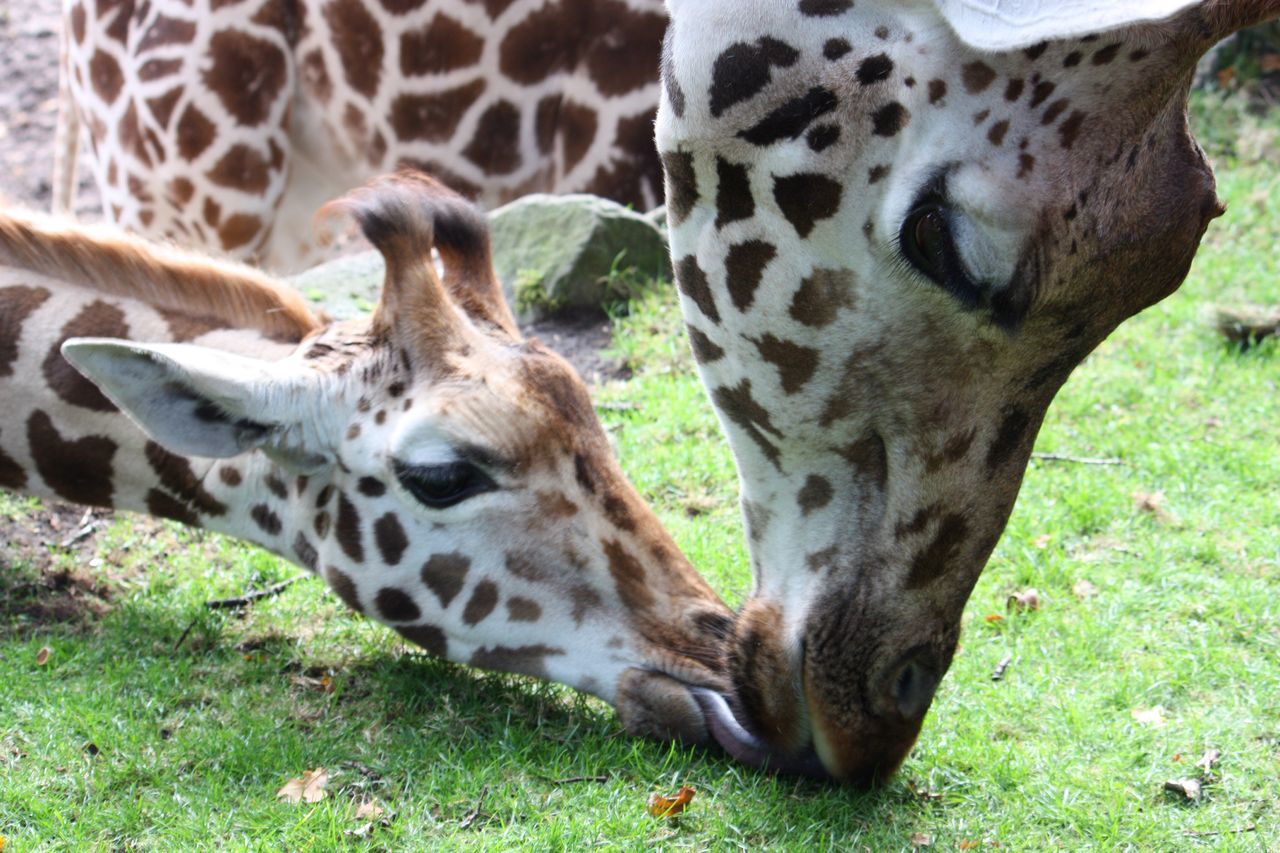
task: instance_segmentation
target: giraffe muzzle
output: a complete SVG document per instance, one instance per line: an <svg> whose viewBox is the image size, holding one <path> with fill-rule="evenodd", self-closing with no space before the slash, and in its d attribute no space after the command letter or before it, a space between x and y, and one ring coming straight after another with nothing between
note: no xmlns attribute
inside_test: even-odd
<svg viewBox="0 0 1280 853"><path fill-rule="evenodd" d="M748 766L783 776L796 776L822 781L835 781L811 747L797 754L786 755L777 753L763 740L752 733L737 719L728 702L722 695L703 688L692 688L691 692L703 714L708 730L715 742L736 760Z"/></svg>

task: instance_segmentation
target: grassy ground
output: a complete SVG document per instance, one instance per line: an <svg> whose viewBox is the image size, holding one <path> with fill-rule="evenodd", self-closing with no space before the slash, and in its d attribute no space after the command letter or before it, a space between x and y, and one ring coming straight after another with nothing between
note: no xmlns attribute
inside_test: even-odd
<svg viewBox="0 0 1280 853"><path fill-rule="evenodd" d="M121 516L77 547L0 546L0 828L11 849L104 849L410 847L759 847L904 849L929 839L933 849L1275 849L1280 847L1280 481L1277 463L1280 357L1273 342L1243 355L1227 348L1213 332L1207 306L1220 302L1280 303L1280 169L1257 156L1259 125L1242 136L1235 107L1203 102L1196 117L1209 127L1229 216L1214 225L1187 284L1178 295L1126 325L1076 373L1049 414L1038 451L1124 460L1117 467L1034 461L1014 516L966 611L964 640L915 750L898 777L879 791L862 794L767 778L716 757L627 739L607 708L560 688L477 672L428 659L346 610L309 579L240 616L205 610L202 602L289 577L295 569L262 553L198 532ZM748 588L732 465L690 366L669 288L642 303L618 326L617 349L638 373L601 390L603 413L630 474L710 581L735 603ZM63 511L57 532L36 502L0 495L0 513L57 542L74 530L80 512ZM287 805L274 795L287 780L317 766L329 769L329 797L316 804ZM660 822L644 814L647 795L696 786L694 804L680 821ZM1166 780L1205 778L1203 800L1194 804L1162 790ZM1040 590L1039 611L1008 614L1006 597L1029 586ZM355 818L365 800L385 808L384 826ZM1208 748L1222 752L1208 777L1194 765ZM992 669L1012 656L1003 681L992 682Z"/></svg>

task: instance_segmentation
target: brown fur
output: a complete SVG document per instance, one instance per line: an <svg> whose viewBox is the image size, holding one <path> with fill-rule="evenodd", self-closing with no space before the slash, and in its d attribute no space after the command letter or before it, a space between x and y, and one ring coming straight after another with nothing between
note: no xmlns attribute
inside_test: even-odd
<svg viewBox="0 0 1280 853"><path fill-rule="evenodd" d="M55 219L12 209L0 210L0 265L25 269L65 281L73 281L106 294L140 299L159 309L180 311L191 316L217 319L229 327L258 330L275 340L294 343L323 326L322 319L312 312L301 295L248 267L215 260L150 243L108 228L78 226Z"/></svg>

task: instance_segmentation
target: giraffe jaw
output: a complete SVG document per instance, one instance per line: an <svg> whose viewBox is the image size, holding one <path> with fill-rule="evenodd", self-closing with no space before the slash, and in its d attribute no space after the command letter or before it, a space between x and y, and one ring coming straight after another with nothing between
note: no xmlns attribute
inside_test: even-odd
<svg viewBox="0 0 1280 853"><path fill-rule="evenodd" d="M703 714L709 733L717 744L736 760L748 766L784 776L797 776L822 781L835 781L812 746L798 754L784 755L775 753L766 742L752 733L739 722L726 699L721 694L702 688L694 687L690 691Z"/></svg>

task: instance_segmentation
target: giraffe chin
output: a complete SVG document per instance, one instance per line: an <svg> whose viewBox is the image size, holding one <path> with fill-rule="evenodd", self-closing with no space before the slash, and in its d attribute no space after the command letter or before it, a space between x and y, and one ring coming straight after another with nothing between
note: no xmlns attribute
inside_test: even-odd
<svg viewBox="0 0 1280 853"><path fill-rule="evenodd" d="M722 695L706 689L694 687L690 691L701 710L712 738L732 757L745 765L783 776L793 776L828 782L835 781L811 746L797 754L780 755L772 751L768 744L745 728L737 719L728 702Z"/></svg>

